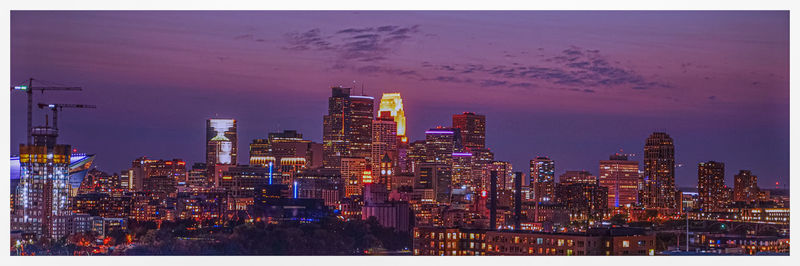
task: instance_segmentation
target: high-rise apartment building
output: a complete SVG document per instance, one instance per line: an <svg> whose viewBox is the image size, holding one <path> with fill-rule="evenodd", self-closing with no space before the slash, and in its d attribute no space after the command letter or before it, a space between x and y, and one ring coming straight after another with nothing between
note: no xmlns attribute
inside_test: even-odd
<svg viewBox="0 0 800 266"><path fill-rule="evenodd" d="M19 148L20 152L20 183L16 186L15 212L12 216L12 230L19 230L41 236L57 239L65 235L64 224L60 222L67 216L71 215L70 206L70 196L69 169L71 154L70 145L57 144L56 139L58 135L56 130L50 127L34 127L32 131L33 141L31 145L21 144Z"/></svg>
<svg viewBox="0 0 800 266"><path fill-rule="evenodd" d="M677 208L675 196L676 195L675 180L675 155L673 139L666 133L662 132L653 132L647 139L644 148L644 169L642 199L643 207L650 208L660 208L673 209Z"/></svg>
<svg viewBox="0 0 800 266"><path fill-rule="evenodd" d="M761 191L758 185L757 180L758 180L757 176L752 174L750 170L740 170L739 173L734 176L734 201L741 202L748 202L758 201Z"/></svg>
<svg viewBox="0 0 800 266"><path fill-rule="evenodd" d="M600 185L608 189L608 208L632 206L638 203L640 174L639 173L639 165L638 161L629 161L627 156L622 154L614 154L609 157L609 160L601 160L599 164L599 176L598 180Z"/></svg>
<svg viewBox="0 0 800 266"><path fill-rule="evenodd" d="M698 202L701 210L705 212L710 212L717 211L723 208L726 200L728 191L724 183L724 163L712 161L702 162L698 164Z"/></svg>
<svg viewBox="0 0 800 266"><path fill-rule="evenodd" d="M480 149L485 148L485 115L476 114L471 112L463 112L465 113L453 115L452 120L452 127L460 130L464 148L469 149Z"/></svg>
<svg viewBox="0 0 800 266"><path fill-rule="evenodd" d="M554 176L555 172L555 168L554 161L547 157L538 157L530 161L530 178L531 184L529 185L533 188L534 194L534 199L538 202L549 202L555 198L555 180Z"/></svg>

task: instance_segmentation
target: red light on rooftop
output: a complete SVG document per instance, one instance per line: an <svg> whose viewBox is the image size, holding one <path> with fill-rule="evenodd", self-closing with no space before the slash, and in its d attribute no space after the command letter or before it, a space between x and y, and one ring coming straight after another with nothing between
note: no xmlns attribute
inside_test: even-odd
<svg viewBox="0 0 800 266"><path fill-rule="evenodd" d="M77 149L73 149L73 151L71 152L76 153L77 151Z"/></svg>

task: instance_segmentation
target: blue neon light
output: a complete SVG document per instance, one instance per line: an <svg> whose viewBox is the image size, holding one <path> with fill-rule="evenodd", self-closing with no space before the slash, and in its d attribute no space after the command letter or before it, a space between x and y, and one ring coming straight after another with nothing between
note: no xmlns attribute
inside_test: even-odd
<svg viewBox="0 0 800 266"><path fill-rule="evenodd" d="M272 185L273 177L273 164L271 161L269 164L269 185Z"/></svg>

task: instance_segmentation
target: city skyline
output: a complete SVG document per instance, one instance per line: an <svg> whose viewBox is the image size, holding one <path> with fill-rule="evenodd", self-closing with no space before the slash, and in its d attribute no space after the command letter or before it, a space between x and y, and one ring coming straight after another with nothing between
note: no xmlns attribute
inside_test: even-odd
<svg viewBox="0 0 800 266"><path fill-rule="evenodd" d="M204 31L198 14L171 12L49 13L12 11L12 83L32 76L46 81L85 87L80 96L56 92L36 95L36 101L97 104L98 110L69 110L62 115L60 139L82 152L98 154L96 165L106 172L119 172L141 155L163 159L180 158L191 163L204 161L202 123L217 112L220 118L237 118L240 147L271 132L295 129L312 141L322 141L322 116L331 85L343 85L377 98L384 92L399 92L403 95L409 141L424 139L425 129L449 125L451 115L470 112L486 115L486 146L491 148L497 160L511 161L517 171L525 171L528 160L545 155L556 161L556 176L568 170L586 170L598 176L598 162L620 150L638 155L631 158L641 162L645 137L655 131L667 131L675 142L676 178L677 187L696 186L696 163L712 160L726 163L725 183L732 187L734 174L741 169L751 170L763 188L773 188L775 182L788 183L788 38L788 12L653 12L626 12L619 18L590 28L590 18L566 21L582 12L547 12L535 20L515 12L497 13L480 22L484 28L496 27L505 33L514 31L500 26L525 20L560 38L522 39L518 42L543 47L499 47L503 38L491 39L490 31L479 28L470 36L446 34L443 29L466 14L441 12L412 12L419 23L413 24L388 11L389 19L377 20L374 14L354 12L323 12L323 17L312 19L311 12L265 13L289 17L294 24L285 30L246 25L271 18L259 12L246 12L238 19L229 12L213 12L217 26ZM706 14L709 25L696 25L689 33L710 32L741 41L726 42L714 50L670 60L720 59L707 62L663 62L663 71L642 56L659 46L633 37L614 27L635 31L642 28L616 25L630 19L646 20L642 24L661 25L665 35L678 33L668 27L696 21ZM565 64L554 66L560 60L584 60L583 56L605 64L600 68L590 67L594 74L577 84L558 75L571 72L531 72L523 78L505 67L524 62L553 71L573 68ZM473 38L477 50L487 54L486 59L464 58L457 60L403 56L426 47L465 39ZM609 38L587 45L546 28L555 24L572 29L621 34L634 43L609 47ZM69 44L93 42L98 48L91 51L69 45L59 48L35 46L41 33ZM24 128L24 96L12 93L12 128ZM663 53L681 55L679 49L694 45L713 47L713 41L688 38L683 45ZM320 26L336 14L352 18L339 29ZM279 68L259 75L225 63L236 60L259 69ZM350 33L362 30L377 42L361 47ZM105 58L117 58L128 71L112 73ZM725 23L738 18L749 31L726 31ZM314 71L304 79L286 73L302 66ZM726 88L717 79L744 79L754 80ZM173 16L185 17L184 25L167 26L161 22ZM11 146L24 142L24 131L12 130ZM255 62L245 59L245 52L274 55ZM609 11L582 14L595 19L620 15ZM196 52L207 62L193 62L183 55ZM60 48L79 53L79 57L53 54ZM206 76L205 82L187 77L208 72L224 73ZM201 43L186 46L175 42L195 38ZM146 70L161 65L173 75ZM37 110L34 125L43 122L45 112ZM109 40L98 40L90 34L102 32ZM620 51L632 45L638 49L630 54ZM396 33L397 38L382 33L381 28ZM452 53L463 53L470 50L461 46ZM242 27L241 33L221 30ZM707 74L700 78L682 72ZM51 33L59 29L74 35ZM715 87L696 92L696 87ZM142 32L148 27L159 29L151 32ZM93 26L104 20L106 27ZM73 22L61 26L60 19ZM106 77L91 73L114 74ZM690 22L678 22L678 16Z"/></svg>
<svg viewBox="0 0 800 266"><path fill-rule="evenodd" d="M11 16L11 147L10 227L11 256L70 255L215 255L558 256L790 255L788 11L102 11L12 11Z"/></svg>

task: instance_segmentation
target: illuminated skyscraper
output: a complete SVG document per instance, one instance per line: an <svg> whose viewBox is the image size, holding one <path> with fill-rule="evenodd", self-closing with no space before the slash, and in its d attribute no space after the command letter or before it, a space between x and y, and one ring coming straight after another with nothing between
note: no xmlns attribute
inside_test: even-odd
<svg viewBox="0 0 800 266"><path fill-rule="evenodd" d="M235 119L219 119L213 118L207 120L206 149L206 162L209 181L212 181L219 177L213 176L220 172L218 168L222 165L222 167L236 165L238 152L238 143L236 121Z"/></svg>
<svg viewBox="0 0 800 266"><path fill-rule="evenodd" d="M385 156L389 156L390 160L396 161L398 157L398 153L397 124L388 113L388 111L381 111L382 115L378 119L373 121L372 128L372 150L371 159L372 169L379 169L382 160Z"/></svg>
<svg viewBox="0 0 800 266"><path fill-rule="evenodd" d="M698 164L698 202L702 211L707 212L717 211L723 208L726 200L726 193L728 193L724 183L724 163L712 161L702 162Z"/></svg>
<svg viewBox="0 0 800 266"><path fill-rule="evenodd" d="M653 132L647 139L644 148L644 170L642 200L644 207L651 208L662 208L673 209L677 208L675 197L676 193L675 182L675 173L674 144L673 140L667 133L661 132Z"/></svg>
<svg viewBox="0 0 800 266"><path fill-rule="evenodd" d="M453 187L459 188L463 186L474 188L478 185L474 182L473 175L473 154L466 152L458 152L452 154L453 163L452 166L452 177Z"/></svg>
<svg viewBox="0 0 800 266"><path fill-rule="evenodd" d="M510 190L514 188L513 179L513 166L510 162L504 161L494 161L490 164L486 166L489 174L485 178L484 182L487 188L491 189L490 185L491 181L491 172L497 172L497 190Z"/></svg>
<svg viewBox="0 0 800 266"><path fill-rule="evenodd" d="M425 162L432 163L437 163L447 165L452 165L452 154L459 151L461 148L461 141L460 130L452 128L448 128L436 127L438 128L433 128L425 132L426 134L425 149L426 153Z"/></svg>
<svg viewBox="0 0 800 266"><path fill-rule="evenodd" d="M349 156L350 154L348 147L349 140L347 138L347 134L350 126L350 88L332 87L332 95L328 101L328 114L323 117L323 166L327 168L339 168L341 165L341 158Z"/></svg>
<svg viewBox="0 0 800 266"><path fill-rule="evenodd" d="M467 149L480 149L485 148L485 115L476 114L471 112L463 112L465 113L453 115L452 120L452 127L460 129L462 139L463 147Z"/></svg>
<svg viewBox="0 0 800 266"><path fill-rule="evenodd" d="M620 154L610 155L609 160L601 160L599 164L599 185L608 188L608 208L631 206L635 205L638 201L639 186L639 165L638 161L629 161L627 156Z"/></svg>
<svg viewBox="0 0 800 266"><path fill-rule="evenodd" d="M734 176L734 201L741 202L750 202L757 201L761 192L757 182L757 176L752 174L750 170L740 170L738 174Z"/></svg>
<svg viewBox="0 0 800 266"><path fill-rule="evenodd" d="M478 188L484 190L488 190L489 186L490 174L488 166L494 162L494 155L489 149L483 148L485 149L473 149L469 152L472 154L471 162L472 160L472 172L473 184Z"/></svg>
<svg viewBox="0 0 800 266"><path fill-rule="evenodd" d="M364 158L370 161L372 140L372 123L374 115L374 97L350 95L350 88L332 87L332 95L329 99L328 114L323 117L323 166L327 168L339 168L341 164L341 158L346 157L353 157Z"/></svg>
<svg viewBox="0 0 800 266"><path fill-rule="evenodd" d="M534 191L534 199L538 202L549 202L555 198L555 177L554 179L555 170L554 161L547 157L538 157L530 161L530 177L531 185Z"/></svg>
<svg viewBox="0 0 800 266"><path fill-rule="evenodd" d="M15 213L12 217L12 229L26 232L55 239L65 235L64 224L60 223L63 217L71 214L69 192L70 188L69 177L69 170L71 150L69 145L56 144L57 130L50 127L34 127L32 131L33 145L20 145L20 183L16 186Z"/></svg>
<svg viewBox="0 0 800 266"><path fill-rule="evenodd" d="M385 115L382 113L385 111L390 111L389 115L393 118L397 125L397 130L396 134L400 139L401 142L405 143L409 142L406 136L406 118L404 114L404 111L402 99L400 93L384 93L381 99L379 109L379 118Z"/></svg>
<svg viewBox="0 0 800 266"><path fill-rule="evenodd" d="M351 95L350 98L351 105L350 128L349 133L347 136L349 141L350 157L366 158L368 161L372 161L371 155L372 151L371 147L372 143L372 125L374 117L374 98L369 96L361 96ZM380 160L378 157L374 160Z"/></svg>

